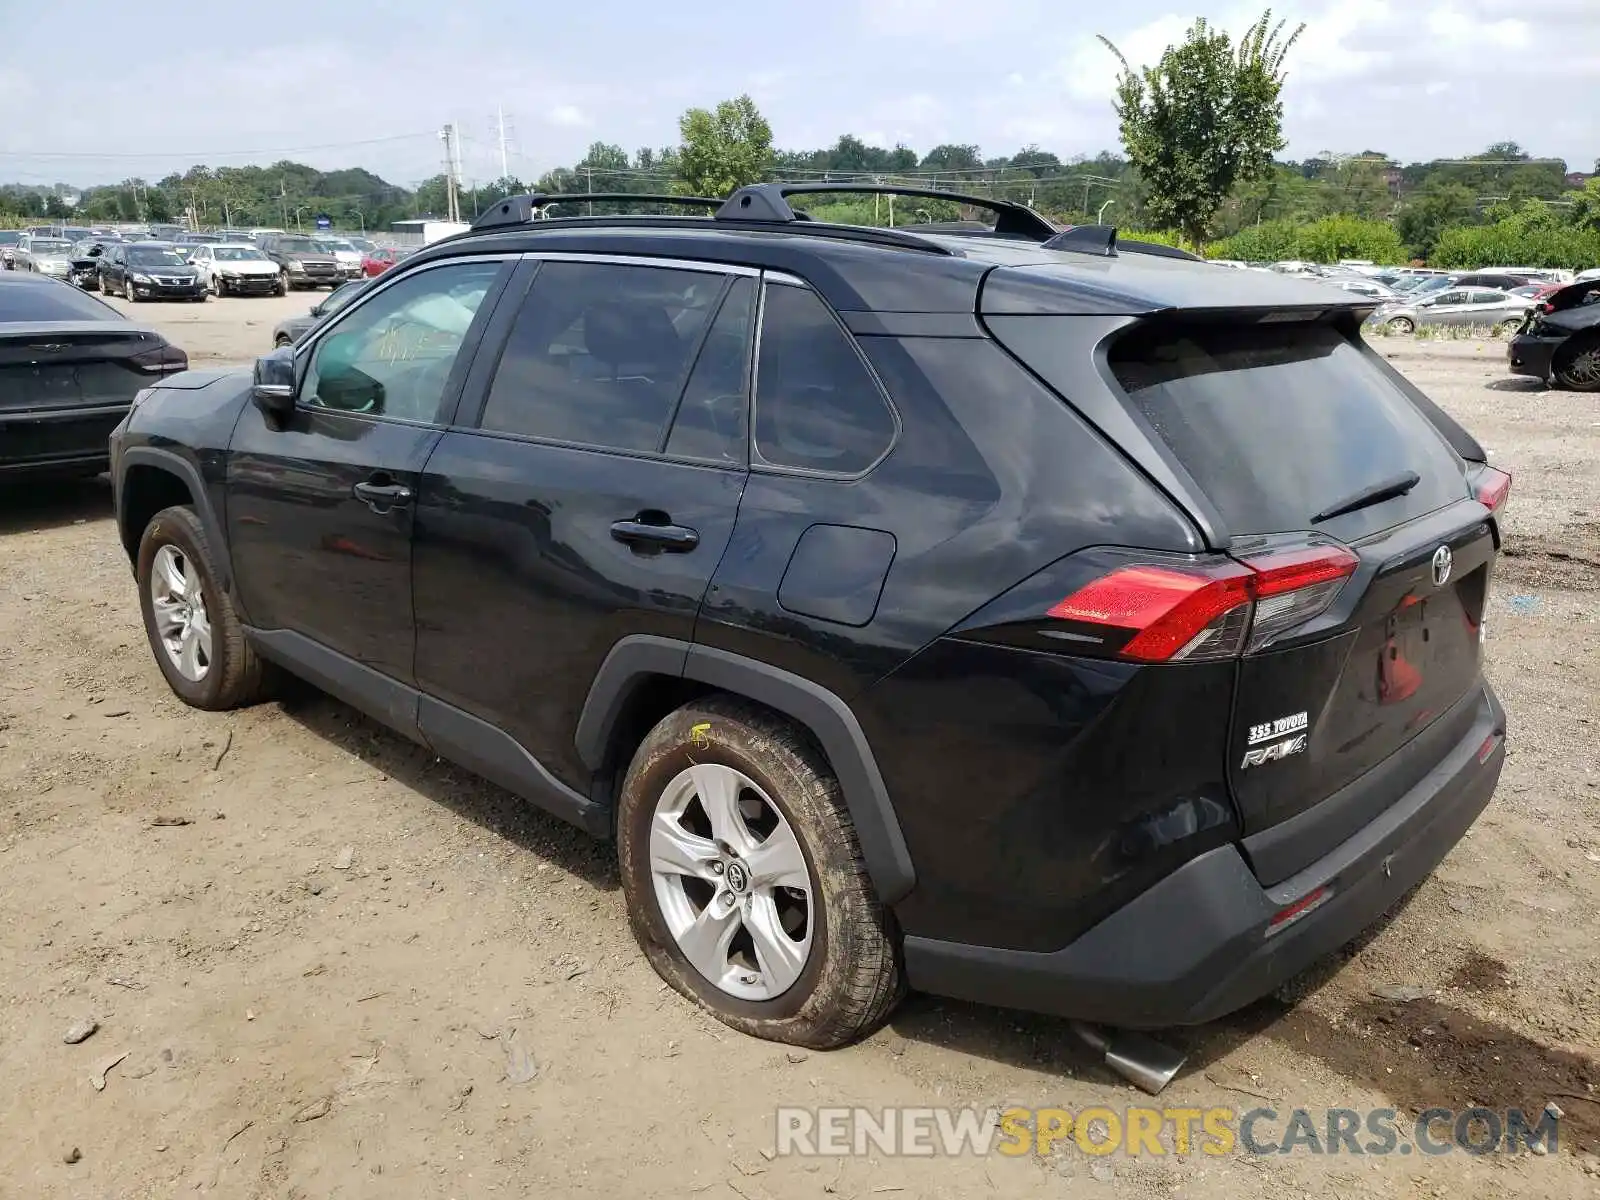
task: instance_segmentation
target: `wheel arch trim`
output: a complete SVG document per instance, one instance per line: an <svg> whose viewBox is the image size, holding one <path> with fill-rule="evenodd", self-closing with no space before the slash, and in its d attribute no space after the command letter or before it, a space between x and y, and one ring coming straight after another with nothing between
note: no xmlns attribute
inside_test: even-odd
<svg viewBox="0 0 1600 1200"><path fill-rule="evenodd" d="M234 589L230 550L222 523L214 509L199 468L187 459L173 451L154 446L133 446L123 450L117 467L116 512L118 526L127 547L130 532L135 550L143 530L127 530L127 475L130 468L137 466L152 466L176 477L188 488L198 518L205 532L219 586L230 592Z"/></svg>
<svg viewBox="0 0 1600 1200"><path fill-rule="evenodd" d="M652 635L633 635L619 640L608 653L590 687L574 733L576 749L585 766L596 773L604 769L611 736L631 694L653 677L678 677L755 701L798 722L817 739L838 779L873 884L884 904L893 904L908 895L915 883L915 872L901 827L864 731L846 702L828 689L778 667L723 650Z"/></svg>

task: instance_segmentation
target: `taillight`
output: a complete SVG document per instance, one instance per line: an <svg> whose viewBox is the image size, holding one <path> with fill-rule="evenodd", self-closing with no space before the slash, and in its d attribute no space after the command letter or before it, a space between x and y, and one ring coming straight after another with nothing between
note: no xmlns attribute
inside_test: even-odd
<svg viewBox="0 0 1600 1200"><path fill-rule="evenodd" d="M1509 473L1487 465L1482 465L1477 468L1472 481L1475 498L1492 512L1498 515L1504 508L1508 500L1512 482L1512 477Z"/></svg>
<svg viewBox="0 0 1600 1200"><path fill-rule="evenodd" d="M129 360L142 370L158 373L183 371L189 367L186 352L176 347L165 343L157 347L132 355Z"/></svg>
<svg viewBox="0 0 1600 1200"><path fill-rule="evenodd" d="M1225 658L1256 650L1325 610L1359 563L1356 554L1338 545L1320 545L1198 565L1171 566L1133 565L1118 568L1084 586L1047 610L1049 618L1096 627L1119 657L1148 662L1188 661ZM1112 634L1126 638L1115 647Z"/></svg>

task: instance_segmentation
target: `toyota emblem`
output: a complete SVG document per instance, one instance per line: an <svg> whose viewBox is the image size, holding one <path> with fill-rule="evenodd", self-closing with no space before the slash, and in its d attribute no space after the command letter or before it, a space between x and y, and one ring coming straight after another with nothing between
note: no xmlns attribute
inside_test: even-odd
<svg viewBox="0 0 1600 1200"><path fill-rule="evenodd" d="M1431 564L1432 578L1435 587L1442 587L1446 584L1450 577L1453 565L1453 556L1449 546L1441 545L1434 553Z"/></svg>

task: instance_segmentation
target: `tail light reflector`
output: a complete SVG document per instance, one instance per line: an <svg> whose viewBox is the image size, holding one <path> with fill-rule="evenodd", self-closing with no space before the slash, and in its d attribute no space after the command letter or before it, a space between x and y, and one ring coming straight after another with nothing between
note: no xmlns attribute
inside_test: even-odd
<svg viewBox="0 0 1600 1200"><path fill-rule="evenodd" d="M1120 657L1145 662L1187 661L1230 657L1261 648L1287 630L1310 619L1326 609L1360 562L1354 553L1340 546L1322 545L1191 566L1132 565L1114 569L1048 609L1050 618L1098 627L1105 634L1120 632L1127 637L1116 651Z"/></svg>
<svg viewBox="0 0 1600 1200"><path fill-rule="evenodd" d="M187 354L179 348L166 343L130 356L130 361L147 372L164 373L182 371L188 368Z"/></svg>
<svg viewBox="0 0 1600 1200"><path fill-rule="evenodd" d="M1271 936L1279 932L1306 916L1332 898L1333 890L1327 885L1317 887L1296 901L1278 911L1269 921L1266 931L1266 936Z"/></svg>
<svg viewBox="0 0 1600 1200"><path fill-rule="evenodd" d="M1510 474L1490 466L1484 465L1478 468L1473 481L1474 493L1477 500L1498 515L1506 505L1513 480Z"/></svg>

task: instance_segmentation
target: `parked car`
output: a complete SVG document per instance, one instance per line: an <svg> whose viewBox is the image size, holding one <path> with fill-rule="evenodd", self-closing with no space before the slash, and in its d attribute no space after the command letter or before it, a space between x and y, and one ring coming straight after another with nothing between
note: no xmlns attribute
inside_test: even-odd
<svg viewBox="0 0 1600 1200"><path fill-rule="evenodd" d="M185 261L171 244L160 242L141 242L111 246L101 258L100 273L101 290L107 294L119 294L131 302L160 299L184 299L203 302L209 297L204 283L194 268Z"/></svg>
<svg viewBox="0 0 1600 1200"><path fill-rule="evenodd" d="M1533 301L1500 290L1452 286L1416 299L1408 297L1380 306L1369 319L1393 333L1408 334L1423 326L1483 327L1500 334L1509 334L1519 328Z"/></svg>
<svg viewBox="0 0 1600 1200"><path fill-rule="evenodd" d="M362 269L363 253L346 240L340 238L320 237L315 240L320 248L335 257L342 278L349 280L362 278Z"/></svg>
<svg viewBox="0 0 1600 1200"><path fill-rule="evenodd" d="M614 838L634 934L663 979L737 1030L819 1048L844 1043L884 1019L903 987L1126 1026L1203 1022L1247 1003L1346 942L1425 878L1488 803L1504 761L1505 716L1482 672L1482 628L1509 482L1474 439L1361 341L1356 319L1368 302L1311 282L1114 249L1102 230L1057 230L1030 208L982 199L1008 236L859 228L798 219L777 184L730 197L717 217L646 218L630 218L533 220L533 197L498 203L470 234L416 254L251 373L180 375L148 391L111 438L116 515L153 656L176 696L212 711L260 700L284 668L595 834Z"/></svg>
<svg viewBox="0 0 1600 1200"><path fill-rule="evenodd" d="M1566 286L1536 304L1507 348L1511 372L1554 382L1563 387L1584 392L1600 391L1600 276Z"/></svg>
<svg viewBox="0 0 1600 1200"><path fill-rule="evenodd" d="M1452 277L1453 286L1472 288L1490 288L1505 291L1532 283L1543 282L1530 274L1515 274L1491 271L1477 271L1458 274Z"/></svg>
<svg viewBox="0 0 1600 1200"><path fill-rule="evenodd" d="M273 332L273 343L276 348L295 344L320 321L336 312L356 297L368 285L366 280L356 280L342 285L331 292L322 300L309 308L305 316L291 317L279 322Z"/></svg>
<svg viewBox="0 0 1600 1200"><path fill-rule="evenodd" d="M366 253L363 258L362 265L363 274L369 278L378 276L415 251L407 249L391 247L378 247Z"/></svg>
<svg viewBox="0 0 1600 1200"><path fill-rule="evenodd" d="M24 235L20 231L12 230L0 230L0 269L8 270L12 269L14 253Z"/></svg>
<svg viewBox="0 0 1600 1200"><path fill-rule="evenodd" d="M303 235L279 234L265 236L257 244L278 266L283 275L286 288L336 287L345 280L334 254L321 248L316 239Z"/></svg>
<svg viewBox="0 0 1600 1200"><path fill-rule="evenodd" d="M135 394L154 380L187 367L187 356L154 330L131 323L114 308L60 281L20 272L0 275L0 479L22 474L93 475L105 469L108 461L108 434L127 413Z"/></svg>
<svg viewBox="0 0 1600 1200"><path fill-rule="evenodd" d="M1400 299L1403 294L1372 279L1340 279L1330 281L1344 291L1382 301L1389 302Z"/></svg>
<svg viewBox="0 0 1600 1200"><path fill-rule="evenodd" d="M91 237L80 241L72 247L69 257L68 282L89 291L99 291L99 268L101 259L109 246L116 243L108 239Z"/></svg>
<svg viewBox="0 0 1600 1200"><path fill-rule="evenodd" d="M286 294L286 285L278 264L252 244L224 244L197 246L188 258L189 264L198 274L208 290L219 296Z"/></svg>
<svg viewBox="0 0 1600 1200"><path fill-rule="evenodd" d="M200 232L182 233L173 239L175 246L195 246L209 244L214 245L226 240L219 234Z"/></svg>
<svg viewBox="0 0 1600 1200"><path fill-rule="evenodd" d="M29 233L21 239L14 253L13 266L17 270L46 275L63 280L67 278L72 244L60 238L37 235Z"/></svg>

